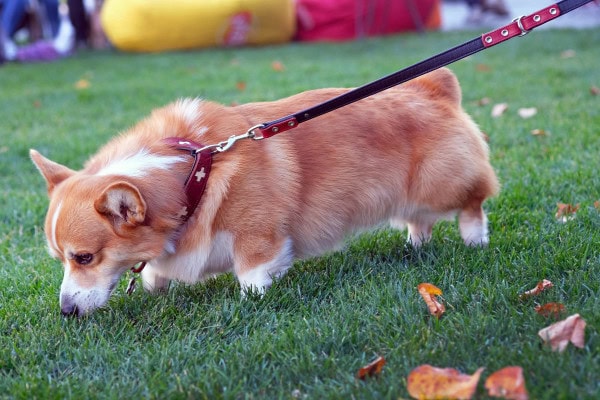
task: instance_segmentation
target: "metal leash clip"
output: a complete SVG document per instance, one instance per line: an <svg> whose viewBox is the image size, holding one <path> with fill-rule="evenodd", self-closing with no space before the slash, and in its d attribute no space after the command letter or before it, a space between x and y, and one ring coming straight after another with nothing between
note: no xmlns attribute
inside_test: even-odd
<svg viewBox="0 0 600 400"><path fill-rule="evenodd" d="M207 150L214 149L213 153L221 153L226 151L230 149L236 142L240 140L249 138L255 140L261 140L265 138L262 136L257 136L255 131L261 129L265 124L259 124L254 126L249 129L244 134L238 135L232 135L225 141L220 142L216 144L205 146L195 151L196 154Z"/></svg>

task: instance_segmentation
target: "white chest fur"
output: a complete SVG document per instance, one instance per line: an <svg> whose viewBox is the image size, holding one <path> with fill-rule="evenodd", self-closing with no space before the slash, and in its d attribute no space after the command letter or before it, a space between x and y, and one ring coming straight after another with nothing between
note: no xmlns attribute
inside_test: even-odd
<svg viewBox="0 0 600 400"><path fill-rule="evenodd" d="M233 239L231 234L227 232L218 232L211 243L201 246L194 250L183 253L176 251L175 253L166 255L151 261L142 272L142 276L144 283L144 287L149 290L154 290L159 289L171 279L191 284L202 281L218 273L228 272L233 270Z"/></svg>

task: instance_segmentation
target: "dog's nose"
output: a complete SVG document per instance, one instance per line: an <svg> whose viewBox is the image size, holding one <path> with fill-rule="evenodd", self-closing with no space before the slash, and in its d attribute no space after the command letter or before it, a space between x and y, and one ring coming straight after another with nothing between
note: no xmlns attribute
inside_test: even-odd
<svg viewBox="0 0 600 400"><path fill-rule="evenodd" d="M61 312L63 316L77 316L78 314L78 310L77 306L73 300L71 298L63 297L61 300Z"/></svg>

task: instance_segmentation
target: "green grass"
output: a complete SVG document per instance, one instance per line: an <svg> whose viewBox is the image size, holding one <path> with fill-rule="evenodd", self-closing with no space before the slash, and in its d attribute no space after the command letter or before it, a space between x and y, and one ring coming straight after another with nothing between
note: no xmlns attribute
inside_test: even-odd
<svg viewBox="0 0 600 400"><path fill-rule="evenodd" d="M155 108L182 96L199 96L227 104L281 98L310 88L361 85L471 38L475 33L438 33L392 37L342 44L291 45L260 48L220 49L174 54L137 55L108 52L83 53L62 62L42 65L3 65L0 74L0 398L293 398L406 398L406 376L423 362L469 373L486 366L476 397L484 398L483 380L492 372L508 365L522 365L532 399L591 399L600 396L600 213L592 204L600 198L600 97L590 94L590 86L600 86L600 30L576 31L542 30L453 64L463 88L464 106L490 137L492 162L504 187L500 195L487 203L492 241L487 249L466 249L453 222L436 226L433 241L417 252L404 246L405 234L384 229L355 239L341 252L299 263L262 298L241 299L236 281L229 275L195 286L175 285L165 296L151 296L138 290L130 298L124 295L125 278L107 307L81 320L61 317L58 304L62 267L48 256L42 229L47 201L44 183L27 157L31 146L57 161L77 169L102 144ZM569 314L578 313L587 321L585 348L556 353L541 344L536 332L551 323L533 312L535 303L563 302ZM428 281L440 287L449 306L441 321L429 317L415 286ZM388 359L380 377L357 382L353 374L378 354ZM557 201L582 204L576 219L563 225L553 219ZM520 301L518 295L545 277L556 286L538 298ZM493 103L508 102L509 109L500 119L489 116ZM538 115L526 120L516 115L519 107L537 107ZM270 66L277 59L286 69L278 73ZM543 129L551 135L532 137L532 129ZM84 78L91 86L76 90L75 83ZM561 58L562 51L574 49L575 57ZM490 105L479 106L478 99L490 97ZM238 81L247 84L244 91L236 87Z"/></svg>

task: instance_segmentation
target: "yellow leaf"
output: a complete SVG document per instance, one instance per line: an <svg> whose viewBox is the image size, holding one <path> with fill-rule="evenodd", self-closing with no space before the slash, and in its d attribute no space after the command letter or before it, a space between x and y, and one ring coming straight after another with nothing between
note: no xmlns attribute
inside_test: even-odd
<svg viewBox="0 0 600 400"><path fill-rule="evenodd" d="M532 135L535 136L549 136L550 134L551 133L543 129L533 129L531 132Z"/></svg>
<svg viewBox="0 0 600 400"><path fill-rule="evenodd" d="M91 83L86 79L79 79L75 84L75 88L79 90L81 90L89 88L91 85Z"/></svg>
<svg viewBox="0 0 600 400"><path fill-rule="evenodd" d="M420 283L417 288L419 293L422 297L426 304L428 308L430 313L438 318L440 318L445 311L445 306L437 300L437 296L441 295L442 293L441 289L429 283Z"/></svg>

